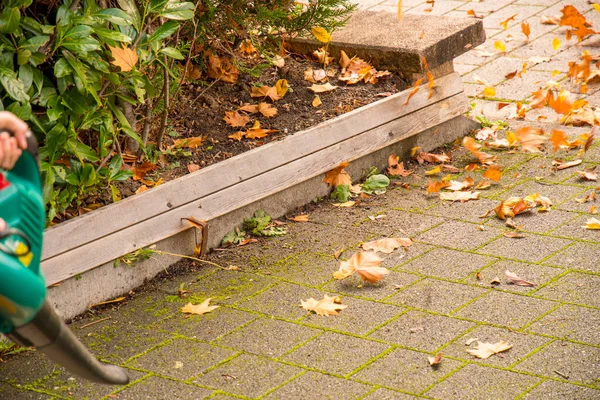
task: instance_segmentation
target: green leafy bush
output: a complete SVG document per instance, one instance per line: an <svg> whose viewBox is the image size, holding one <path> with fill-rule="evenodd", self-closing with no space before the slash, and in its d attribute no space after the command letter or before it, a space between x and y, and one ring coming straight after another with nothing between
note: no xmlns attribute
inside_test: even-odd
<svg viewBox="0 0 600 400"><path fill-rule="evenodd" d="M49 223L69 210L72 216L78 213L85 200L107 190L116 202L121 196L114 182L130 179L132 172L123 166L125 154L139 155L146 151L150 159L156 159L157 146L145 149L151 128L160 126L157 141L160 145L168 120L169 96L179 85L180 62L188 66L192 58L199 64L209 51L234 54L233 49L244 40L251 40L262 48L276 49L283 38L297 32L304 32L317 25L333 30L353 7L345 0L329 0L311 1L304 5L288 0L245 1L237 0L202 0L195 3L178 0L75 0L55 1L5 0L0 7L0 108L13 112L28 123L41 141L41 165ZM152 124L154 117L160 117L160 123Z"/></svg>

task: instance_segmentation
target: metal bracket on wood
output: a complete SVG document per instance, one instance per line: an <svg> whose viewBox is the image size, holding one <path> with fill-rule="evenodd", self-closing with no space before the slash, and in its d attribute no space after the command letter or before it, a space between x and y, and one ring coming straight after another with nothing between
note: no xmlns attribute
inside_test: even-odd
<svg viewBox="0 0 600 400"><path fill-rule="evenodd" d="M208 231L208 225L207 221L203 220L198 220L192 216L187 218L181 218L187 221L195 228L196 228L196 232L199 231L201 235L200 241L199 241L196 233L196 245L194 249L194 255L197 257L201 257L207 255Z"/></svg>

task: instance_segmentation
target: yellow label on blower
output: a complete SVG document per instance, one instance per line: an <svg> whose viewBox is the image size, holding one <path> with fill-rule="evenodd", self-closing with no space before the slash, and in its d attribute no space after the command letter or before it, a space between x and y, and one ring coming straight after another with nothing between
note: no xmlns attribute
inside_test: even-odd
<svg viewBox="0 0 600 400"><path fill-rule="evenodd" d="M18 257L19 261L26 267L30 267L29 266L33 258L33 254L24 243L20 242L19 241L17 247L16 245L15 254L22 254L24 255Z"/></svg>

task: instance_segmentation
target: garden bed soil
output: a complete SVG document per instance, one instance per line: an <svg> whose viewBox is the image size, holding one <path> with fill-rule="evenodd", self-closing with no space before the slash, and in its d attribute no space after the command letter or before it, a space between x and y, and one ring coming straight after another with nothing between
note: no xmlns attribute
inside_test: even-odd
<svg viewBox="0 0 600 400"><path fill-rule="evenodd" d="M241 72L238 81L234 84L218 81L202 85L193 83L182 86L170 116L172 124L172 139L180 139L202 136L207 137L200 147L193 149L183 149L190 152L190 156L168 155L160 160L160 168L146 174L144 180L152 182L161 179L163 183L188 174L190 165L202 168L237 155L270 142L281 140L287 136L314 126L355 109L406 89L407 83L395 72L373 84L360 83L349 85L337 79L341 68L336 64L327 67L327 71L336 71L335 76L328 79L331 84L338 86L336 90L319 94L322 103L318 108L312 105L316 95L308 89L312 84L304 79L304 71L309 68L318 69L322 68L322 64L303 58L290 56L285 59L285 66L280 68L271 67L264 70L259 78ZM238 141L227 137L238 131L248 129L251 123L244 128L231 128L224 120L225 112L237 110L245 104L257 104L262 101L270 103L278 109L278 114L271 118L266 118L259 113L248 114L252 122L259 120L261 128L272 129L279 131L261 139L242 139ZM274 86L279 79L286 79L291 89L282 99L274 102L249 96L253 86L259 84ZM144 182L130 180L120 184L119 188L123 197L132 196ZM172 140L167 138L164 146L171 145ZM110 202L108 194L103 201Z"/></svg>

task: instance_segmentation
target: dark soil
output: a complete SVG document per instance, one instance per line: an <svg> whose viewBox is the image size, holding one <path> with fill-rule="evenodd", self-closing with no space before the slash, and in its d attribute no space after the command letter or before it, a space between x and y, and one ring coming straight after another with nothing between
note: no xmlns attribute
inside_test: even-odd
<svg viewBox="0 0 600 400"><path fill-rule="evenodd" d="M202 85L190 84L182 87L170 116L176 136L171 139L206 136L206 140L201 147L190 150L191 156L167 156L162 168L147 174L146 179L155 181L161 178L163 182L175 179L189 173L188 165L193 164L201 168L229 158L272 141L280 140L296 132L301 131L405 89L407 85L397 73L382 79L376 85L361 83L349 85L337 79L340 69L338 65L328 66L328 70L336 70L336 75L328 80L332 84L338 86L337 90L319 94L322 104L319 108L311 106L316 95L307 89L313 84L304 79L304 71L311 67L318 70L323 66L314 61L298 57L287 57L285 66L281 69L273 67L264 70L259 78L241 72L237 83L232 84L219 81L215 83ZM257 104L261 101L271 103L278 109L278 114L272 118L267 118L258 113L249 115L252 121L259 120L262 128L273 129L280 131L262 139L244 139L237 141L227 137L242 129L229 127L223 119L226 111L235 111L245 104ZM250 98L251 86L260 85L274 86L279 79L286 79L292 89L281 99L272 103L270 99ZM119 186L123 197L131 196L143 183L130 181ZM166 146L170 145L171 140L166 138Z"/></svg>

